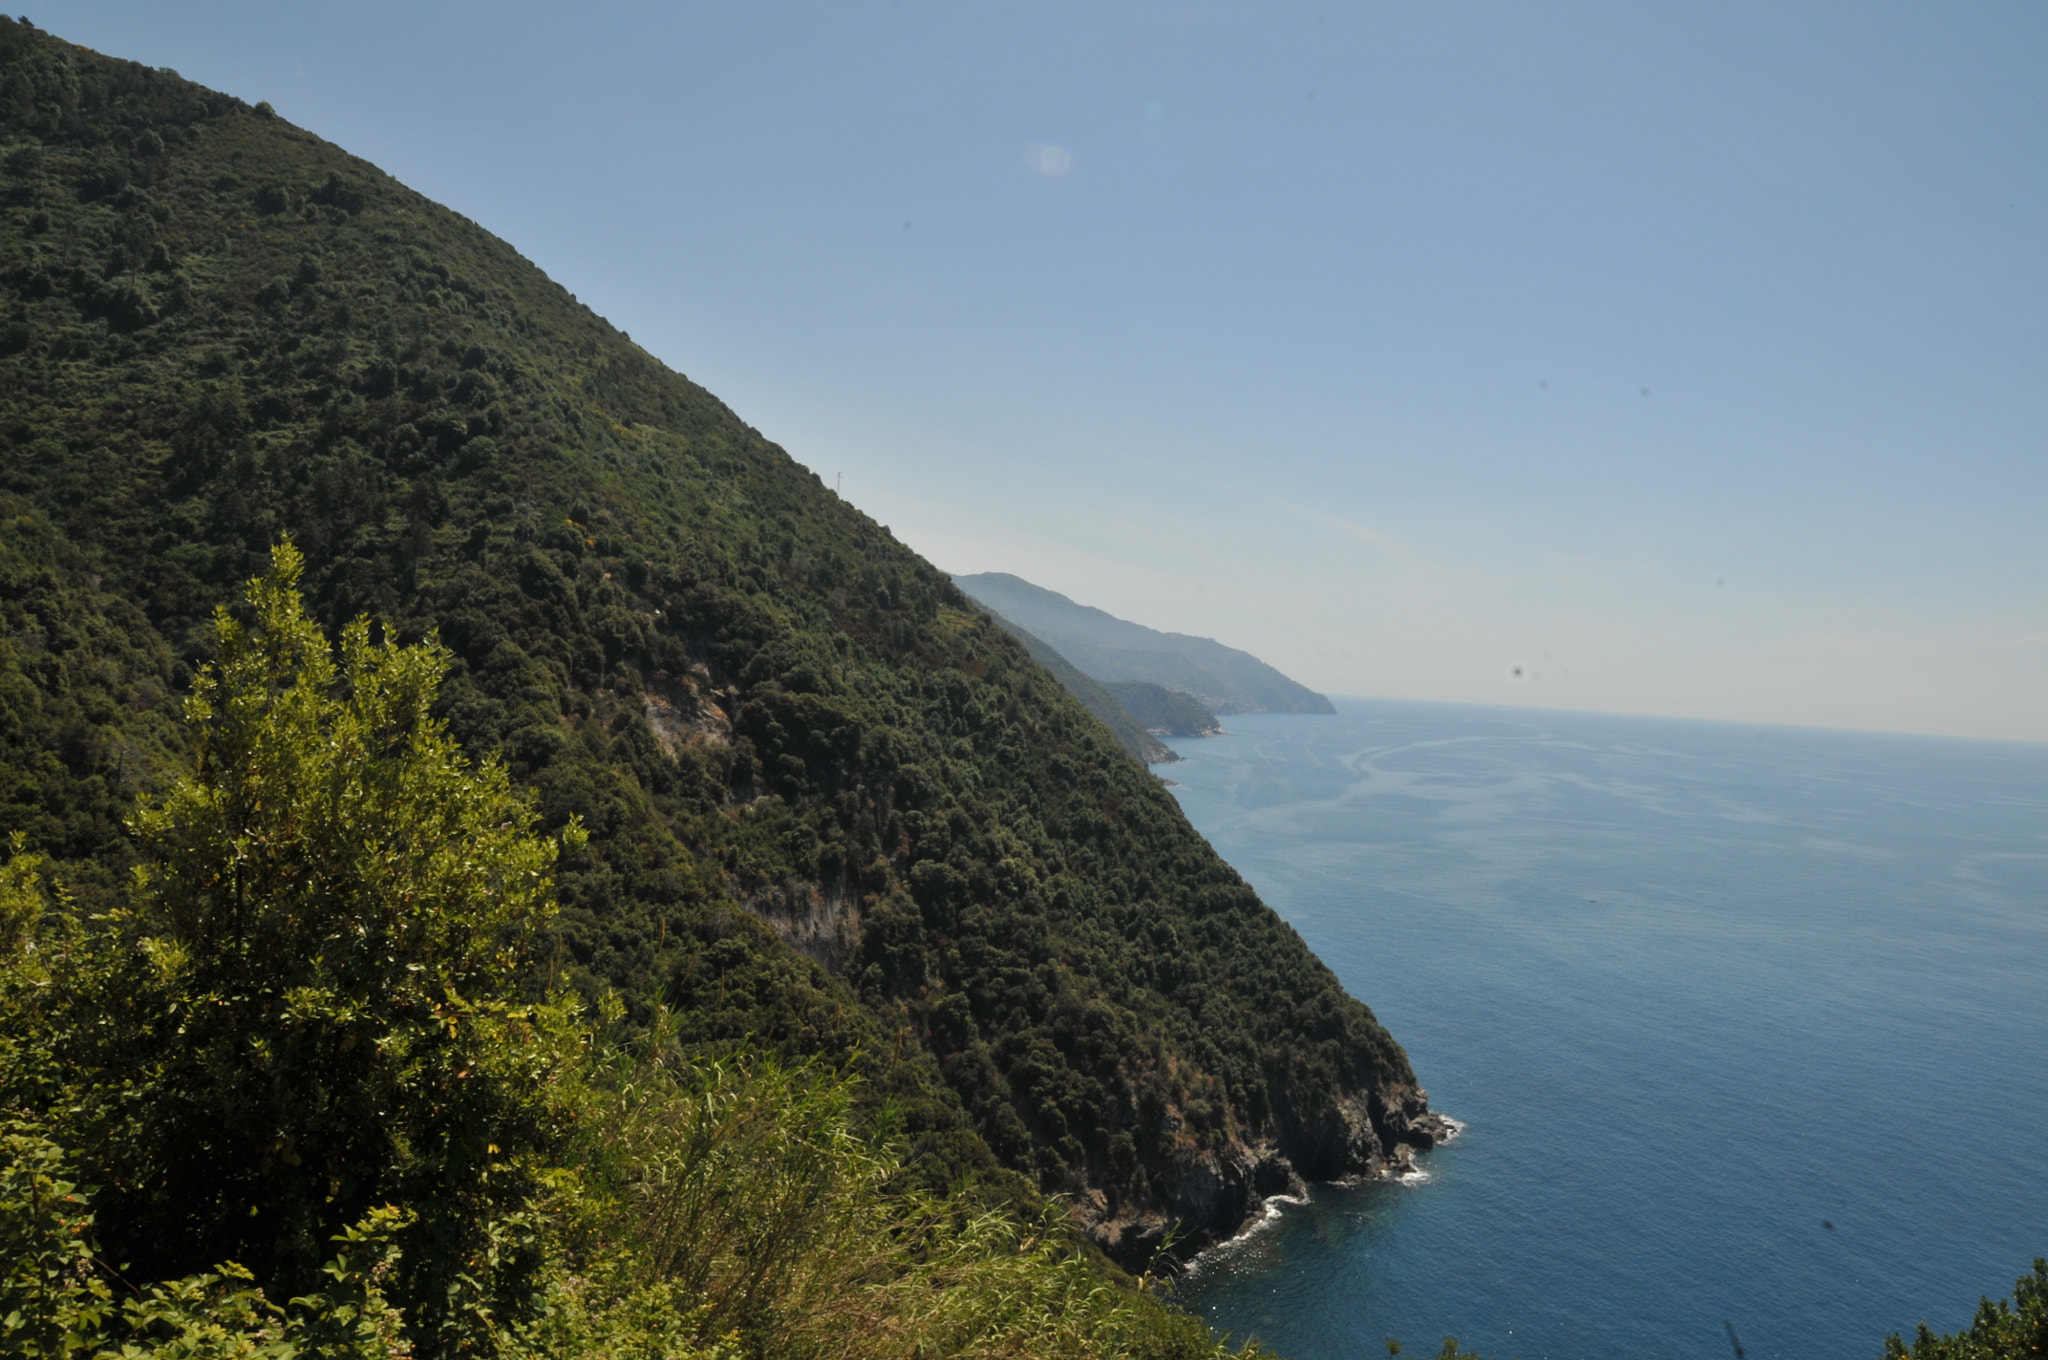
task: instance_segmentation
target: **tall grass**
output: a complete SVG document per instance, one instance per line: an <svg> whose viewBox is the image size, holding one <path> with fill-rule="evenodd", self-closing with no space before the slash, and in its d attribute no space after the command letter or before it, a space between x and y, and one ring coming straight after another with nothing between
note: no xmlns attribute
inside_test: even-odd
<svg viewBox="0 0 2048 1360"><path fill-rule="evenodd" d="M1150 1291L1113 1285L1091 1263L1057 1207L1029 1220L955 1196L941 1197L900 1189L902 1164L890 1143L857 1131L849 1078L813 1065L788 1066L765 1057L691 1061L674 1045L668 1024L658 1021L648 1033L613 1044L592 1083L593 1101L580 1160L590 1201L589 1232L613 1247L638 1288L667 1286L694 1300L698 1341L724 1341L747 1355L805 1360L863 1357L1213 1356L1223 1353L1200 1324L1165 1307Z"/></svg>

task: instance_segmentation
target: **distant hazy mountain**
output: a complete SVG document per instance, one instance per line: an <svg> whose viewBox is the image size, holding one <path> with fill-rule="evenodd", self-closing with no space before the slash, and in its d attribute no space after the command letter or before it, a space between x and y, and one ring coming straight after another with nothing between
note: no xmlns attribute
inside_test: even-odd
<svg viewBox="0 0 2048 1360"><path fill-rule="evenodd" d="M1217 718L1193 696L1185 691L1143 681L1118 681L1102 687L1152 736L1206 737L1223 734Z"/></svg>
<svg viewBox="0 0 2048 1360"><path fill-rule="evenodd" d="M1207 638L1162 632L1118 618L1004 572L953 577L955 584L970 597L1047 642L1085 674L1101 682L1142 681L1187 692L1214 713L1271 712L1334 713L1328 699L1294 681L1249 654Z"/></svg>
<svg viewBox="0 0 2048 1360"><path fill-rule="evenodd" d="M1126 751L1147 765L1178 762L1181 758L1147 729L1153 726L1134 713L1106 686L1086 675L1050 645L992 609L989 614L1029 652L1031 656L1111 732Z"/></svg>

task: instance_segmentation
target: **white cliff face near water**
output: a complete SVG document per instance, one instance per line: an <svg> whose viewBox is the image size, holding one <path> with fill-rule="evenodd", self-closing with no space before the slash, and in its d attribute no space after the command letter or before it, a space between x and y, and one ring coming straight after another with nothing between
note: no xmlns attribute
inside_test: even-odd
<svg viewBox="0 0 2048 1360"><path fill-rule="evenodd" d="M1222 1331L1258 1334L1294 1360L1380 1355L1386 1336L1432 1352L1446 1334L1489 1356L1673 1357L1725 1353L1730 1325L1749 1356L1878 1355L1888 1331L1964 1326L1982 1293L2000 1297L2048 1246L2048 1063L2048 748L1432 705L1340 701L1338 717L1236 716L1223 740L1177 742L1176 793L1191 818L1404 1042L1434 1107L1469 1126L1405 1182L1323 1188L1202 1262L1181 1296Z"/></svg>

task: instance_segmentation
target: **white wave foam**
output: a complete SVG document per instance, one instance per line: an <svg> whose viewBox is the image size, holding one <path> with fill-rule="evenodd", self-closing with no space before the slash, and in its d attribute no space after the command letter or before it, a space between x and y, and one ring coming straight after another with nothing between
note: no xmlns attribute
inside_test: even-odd
<svg viewBox="0 0 2048 1360"><path fill-rule="evenodd" d="M1259 1216L1237 1234L1202 1251L1188 1261L1183 1272L1185 1276L1192 1277L1210 1260L1227 1255L1279 1220L1286 1205L1306 1206L1310 1201L1308 1195L1277 1194L1263 1198Z"/></svg>

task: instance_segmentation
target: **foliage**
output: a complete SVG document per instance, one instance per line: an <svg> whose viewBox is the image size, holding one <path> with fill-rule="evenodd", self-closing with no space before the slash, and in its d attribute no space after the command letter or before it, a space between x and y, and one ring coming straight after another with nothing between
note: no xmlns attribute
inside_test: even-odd
<svg viewBox="0 0 2048 1360"><path fill-rule="evenodd" d="M100 574L22 503L0 496L0 827L29 837L38 848L66 863L68 880L87 900L102 901L119 888L134 855L120 828L139 795L156 787L156 771L173 766L183 753L173 683L172 653L135 606L100 588Z"/></svg>
<svg viewBox="0 0 2048 1360"><path fill-rule="evenodd" d="M611 1162L615 1200L559 1195L539 1289L523 1319L495 1319L466 1338L465 1352L507 1358L661 1355L683 1360L740 1360L744 1357L1033 1357L1037 1356L1218 1357L1224 1353L1195 1320L1172 1313L1146 1294L1110 1286L1087 1261L1056 1214L1033 1224L962 1203L891 1195L889 1153L849 1135L845 1084L813 1071L779 1071L771 1061L756 1070L717 1067L650 1094L648 1069L632 1065L640 1090L608 1092L639 1107L643 1128L711 1119L743 1135L732 1149L699 1142L642 1145L661 1165ZM406 1214L385 1207L338 1236L323 1288L277 1305L249 1272L233 1264L136 1290L94 1252L89 1196L66 1178L62 1149L16 1126L0 1137L0 1237L15 1264L0 1284L0 1341L10 1354L390 1358L415 1353L416 1322L385 1296ZM646 1217L674 1204L677 1181L701 1189L737 1171L784 1191L767 1221L722 1220L742 1234L651 1228ZM589 1229L624 1230L603 1240Z"/></svg>
<svg viewBox="0 0 2048 1360"><path fill-rule="evenodd" d="M1889 1360L2034 1360L2048 1354L2048 1259L2035 1259L2032 1272L2017 1279L2011 1300L1983 1298L1969 1329L1950 1335L1938 1335L1921 1322L1909 1348L1896 1333L1887 1339L1884 1353Z"/></svg>
<svg viewBox="0 0 2048 1360"><path fill-rule="evenodd" d="M251 626L218 616L218 662L201 672L186 713L197 734L194 771L135 818L143 853L127 907L89 923L59 918L50 934L67 964L32 980L18 963L8 999L32 1039L14 1048L5 1078L16 1101L39 1108L99 1182L98 1227L149 1277L182 1274L228 1259L246 1263L277 1288L312 1289L330 1237L390 1198L419 1204L401 1235L408 1262L395 1281L406 1300L457 1331L528 1286L531 1226L521 1218L539 1167L573 1115L547 1096L580 1052L570 1004L520 1001L515 992L527 942L552 913L554 843L531 834L532 810L494 761L472 769L429 711L446 659L437 645L373 644L362 621L344 631L338 668L295 592L301 559L286 543L271 574L250 584ZM36 860L17 856L4 885L8 921L34 915ZM573 822L561 841L581 843Z"/></svg>
<svg viewBox="0 0 2048 1360"><path fill-rule="evenodd" d="M1056 1211L1027 1222L966 1197L905 1189L899 1150L856 1111L853 1077L763 1057L709 1063L686 1054L673 1018L634 1030L607 997L602 1036L580 1021L572 1001L509 1001L521 952L551 915L554 844L531 834L532 813L494 762L471 767L430 711L446 658L436 644L373 643L365 622L344 630L337 666L295 592L302 561L288 543L248 593L251 622L218 616L219 660L201 672L186 714L198 732L193 772L137 816L147 859L134 878L135 907L86 924L52 906L39 857L19 846L0 874L1 1089L12 1112L0 1132L0 1339L11 1354L275 1357L667 1355L693 1360L783 1357L1061 1354L1207 1356L1220 1353L1199 1324L1104 1280ZM308 1270L303 1242L318 1233L326 1261Z"/></svg>
<svg viewBox="0 0 2048 1360"><path fill-rule="evenodd" d="M25 834L17 832L10 838L9 859L0 868L0 958L11 973L25 970L31 965L30 950L36 929L48 909L42 890L42 871L46 862L43 856L25 852Z"/></svg>
<svg viewBox="0 0 2048 1360"><path fill-rule="evenodd" d="M159 1356L167 1360L243 1357L341 1356L380 1360L408 1354L400 1319L377 1285L395 1253L389 1239L397 1213L384 1209L340 1237L344 1250L327 1264L328 1286L281 1309L267 1299L248 1270L230 1263L211 1271L134 1290L96 1255L89 1193L77 1186L64 1151L28 1122L15 1120L0 1130L0 1246L9 1265L0 1280L0 1349L11 1355L54 1357L77 1355Z"/></svg>
<svg viewBox="0 0 2048 1360"><path fill-rule="evenodd" d="M17 1119L0 1126L0 1264L0 1346L13 1355L65 1354L67 1337L92 1330L114 1310L107 1285L92 1276L92 1249L86 1234L92 1222L59 1148L38 1136L33 1126Z"/></svg>

